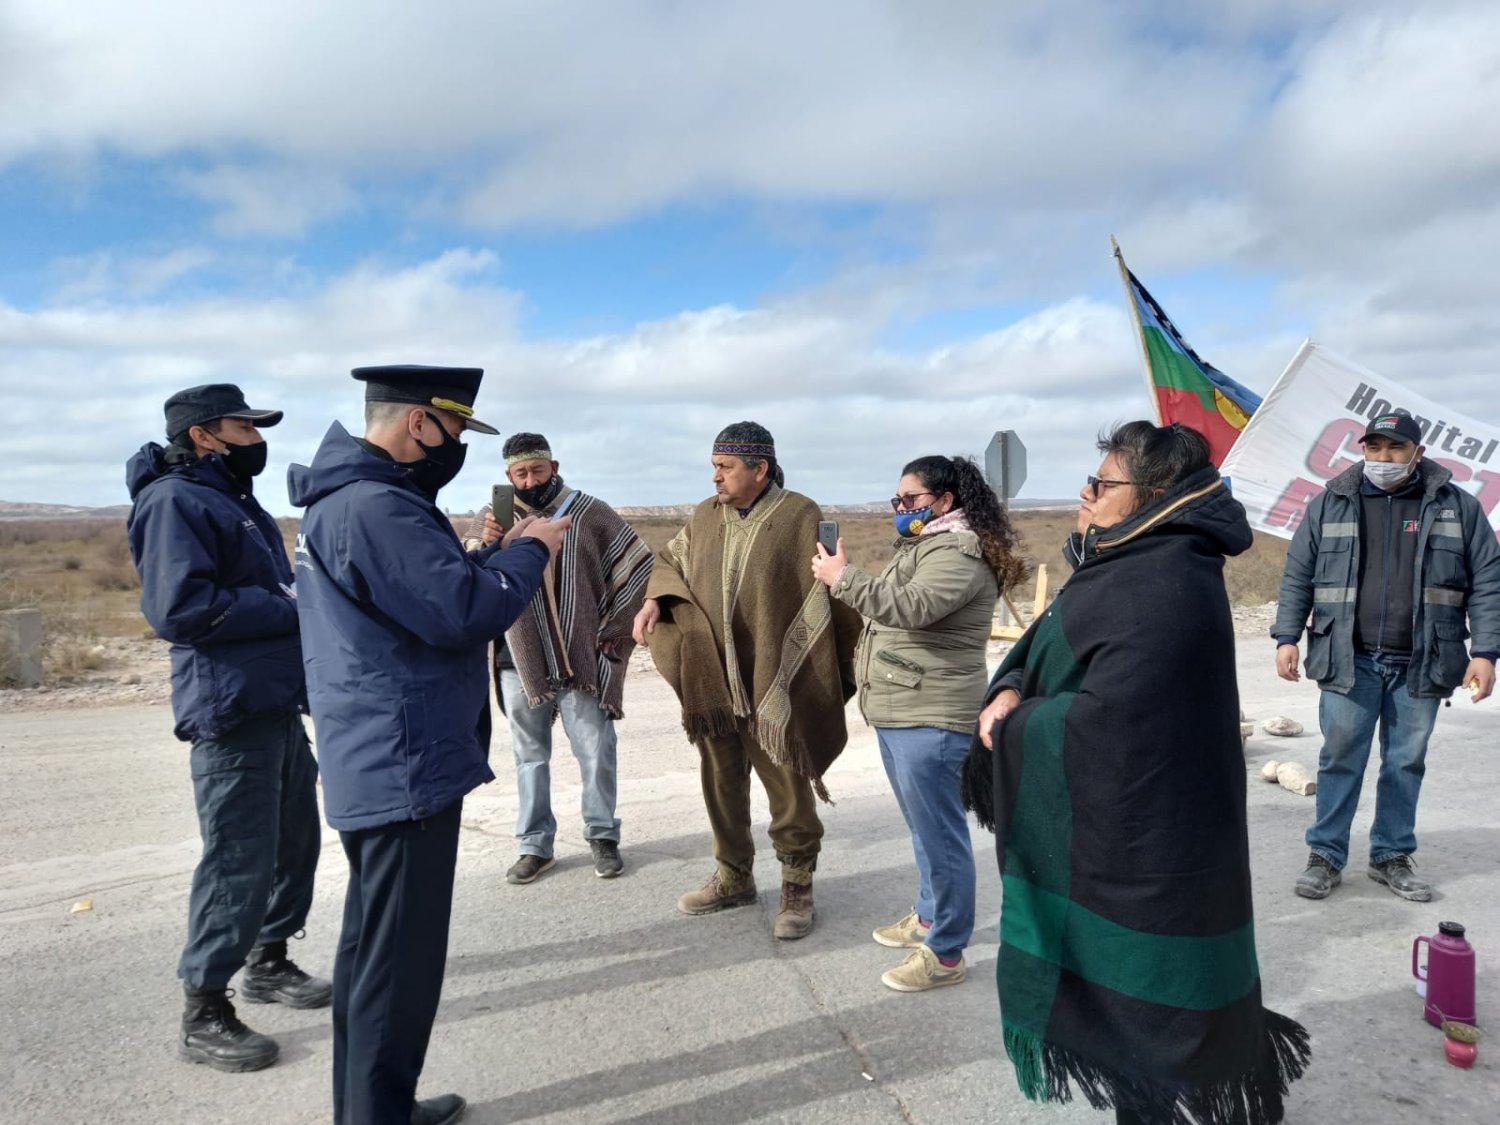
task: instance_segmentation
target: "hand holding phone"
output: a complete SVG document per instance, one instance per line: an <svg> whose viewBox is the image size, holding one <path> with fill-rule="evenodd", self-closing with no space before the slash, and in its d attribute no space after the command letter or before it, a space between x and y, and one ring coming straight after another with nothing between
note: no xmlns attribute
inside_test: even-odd
<svg viewBox="0 0 1500 1125"><path fill-rule="evenodd" d="M514 487L509 484L497 484L492 487L492 502L491 506L493 517L504 531L509 531L515 522L514 509Z"/></svg>
<svg viewBox="0 0 1500 1125"><path fill-rule="evenodd" d="M817 535L818 543L822 545L827 552L831 556L837 553L839 536L839 526L837 521L825 520L818 523Z"/></svg>
<svg viewBox="0 0 1500 1125"><path fill-rule="evenodd" d="M848 558L841 553L842 543L839 536L837 521L819 521L817 532L817 553L811 560L812 573L815 579L832 588L837 584L848 565Z"/></svg>
<svg viewBox="0 0 1500 1125"><path fill-rule="evenodd" d="M577 498L579 494L576 490L569 493L550 518L551 522L555 522L559 520L566 514Z"/></svg>

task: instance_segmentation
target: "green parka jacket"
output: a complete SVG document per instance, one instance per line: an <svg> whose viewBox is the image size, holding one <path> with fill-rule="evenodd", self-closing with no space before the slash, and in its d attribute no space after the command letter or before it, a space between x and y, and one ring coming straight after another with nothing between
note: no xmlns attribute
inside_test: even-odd
<svg viewBox="0 0 1500 1125"><path fill-rule="evenodd" d="M892 560L877 578L850 564L831 589L832 595L861 614L865 622L856 653L856 674L860 711L870 725L892 727L936 727L967 733L973 730L988 681L986 652L998 590L996 576L984 560L977 536L969 530L951 530L901 541Z"/></svg>

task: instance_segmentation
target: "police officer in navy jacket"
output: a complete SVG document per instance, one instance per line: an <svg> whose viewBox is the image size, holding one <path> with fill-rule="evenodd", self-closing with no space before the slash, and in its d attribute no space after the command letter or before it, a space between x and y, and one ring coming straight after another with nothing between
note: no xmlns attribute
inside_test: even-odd
<svg viewBox="0 0 1500 1125"><path fill-rule="evenodd" d="M303 972L287 956L286 940L302 929L310 908L320 843L316 790L317 768L302 724L305 694L291 571L279 527L253 496L253 481L266 464L267 446L259 431L281 422L281 411L251 409L237 385L215 384L181 390L165 403L167 447L150 441L127 464L127 483L134 504L127 525L131 551L142 581L142 612L159 636L171 642L172 695L177 737L191 743L190 762L203 848L190 891L188 937L177 968L187 994L178 1047L183 1058L224 1071L252 1071L276 1062L278 1044L241 1024L225 990L232 975L244 965L239 993L243 999L309 1009L329 1004L331 985Z"/></svg>
<svg viewBox="0 0 1500 1125"><path fill-rule="evenodd" d="M497 433L473 416L481 369L402 365L358 368L352 374L365 383L365 437L356 438L334 422L309 466L292 465L288 488L293 503L307 509L297 549L297 591L309 701L317 735L327 821L340 832L350 871L334 980L334 1117L337 1125L433 1125L457 1120L466 1103L453 1094L418 1102L414 1098L443 982L463 795L491 779L486 643L506 630L532 600L570 522L523 521L494 546L467 553L435 496L461 469L467 448L459 439L464 430Z"/></svg>

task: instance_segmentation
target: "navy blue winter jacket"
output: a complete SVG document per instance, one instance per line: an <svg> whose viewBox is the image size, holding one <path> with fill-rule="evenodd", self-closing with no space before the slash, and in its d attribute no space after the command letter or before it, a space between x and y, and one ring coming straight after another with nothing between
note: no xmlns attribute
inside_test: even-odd
<svg viewBox="0 0 1500 1125"><path fill-rule="evenodd" d="M510 548L465 552L448 518L410 482L398 463L369 450L334 422L309 467L291 465L288 476L290 499L307 509L297 547L298 601L304 644L304 660L329 825L347 831L430 817L494 776L488 765L487 641L504 633L536 594L550 558L544 544L524 538Z"/></svg>
<svg viewBox="0 0 1500 1125"><path fill-rule="evenodd" d="M150 442L128 461L126 475L133 506L127 525L131 552L142 582L141 611L159 636L171 642L172 692L176 737L185 741L219 737L254 716L305 708L305 693L295 603L282 588L293 580L278 526L244 485L231 476L219 454L168 463L167 449Z"/></svg>

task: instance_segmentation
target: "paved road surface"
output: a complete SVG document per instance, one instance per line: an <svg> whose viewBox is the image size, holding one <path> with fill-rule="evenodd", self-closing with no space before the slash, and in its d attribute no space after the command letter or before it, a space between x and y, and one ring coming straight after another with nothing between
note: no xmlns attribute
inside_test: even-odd
<svg viewBox="0 0 1500 1125"><path fill-rule="evenodd" d="M697 919L676 914L674 899L712 871L694 752L682 739L670 694L654 672L632 678L621 735L625 876L611 882L593 878L577 817L577 773L564 747L554 774L561 831L558 868L528 888L503 883L513 856L514 785L504 724L494 754L503 776L466 803L447 981L422 1092L457 1090L471 1100L470 1122L597 1123L1077 1123L1113 1120L1082 1106L1033 1106L1019 1097L1001 1053L993 979L999 890L988 836L978 832L980 909L968 983L927 995L894 994L878 978L900 956L871 942L870 929L905 914L915 889L910 847L869 731L854 717L855 739L828 779L838 804L827 812L814 935L794 944L769 938L778 885L759 798L761 905ZM329 1120L330 1031L327 1014L245 1005L241 1014L282 1043L282 1062L260 1074L224 1075L178 1062L173 1049L181 996L173 973L197 843L185 748L173 741L166 707L0 714L0 1121L301 1123ZM1500 836L1496 706L1458 703L1442 713L1422 807L1422 871L1441 885L1431 905L1402 903L1359 872L1322 905L1292 895L1312 801L1252 779L1250 801L1259 948L1268 1004L1304 1021L1315 1035L1315 1066L1290 1098L1289 1122L1500 1122L1500 1041L1485 1042L1472 1072L1446 1065L1438 1032L1422 1022L1409 974L1410 941L1449 917L1466 923L1480 954L1480 1022L1500 1006ZM1274 679L1268 642L1241 639L1241 690L1250 716L1291 715L1315 731L1316 689ZM328 834L308 936L293 952L307 969L329 973L345 876L336 838ZM1316 764L1317 735L1287 740L1256 734L1247 754L1253 777L1269 756ZM1373 775L1353 841L1358 856L1369 822ZM69 913L85 897L93 910Z"/></svg>

